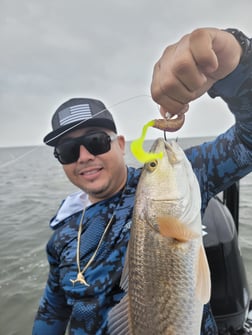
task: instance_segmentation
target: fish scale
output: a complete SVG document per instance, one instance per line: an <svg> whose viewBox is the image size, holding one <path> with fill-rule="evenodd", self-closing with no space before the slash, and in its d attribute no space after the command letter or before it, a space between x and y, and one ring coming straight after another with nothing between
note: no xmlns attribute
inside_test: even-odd
<svg viewBox="0 0 252 335"><path fill-rule="evenodd" d="M139 253L135 253L135 258L129 260L129 265L138 269L138 272L133 272L129 284L129 290L136 299L131 301L135 308L135 313L132 322L134 324L135 334L150 334L169 334L167 327L171 328L171 334L175 334L175 329L185 330L195 327L191 322L196 311L201 306L195 306L195 310L191 304L192 293L189 288L196 282L194 277L188 278L190 274L193 266L191 259L185 261L180 252L184 253L183 248L178 252L178 247L175 252L170 253L170 258L167 258L167 243L166 239L161 240L156 238L156 232L151 231L145 235L146 245L155 245L155 250L144 250L141 254L141 259ZM192 243L188 251L192 256L195 255L196 249ZM187 311L185 317L181 310L181 300L183 300L183 308ZM167 321L167 317L163 310L169 310L169 324ZM155 319L151 317L154 308L156 312ZM140 295L133 292L142 292L141 301L139 300ZM136 238L133 243L139 243L136 234ZM145 271L148 265L150 271ZM137 228L142 229L141 224Z"/></svg>
<svg viewBox="0 0 252 335"><path fill-rule="evenodd" d="M190 164L183 151L176 142L168 143L162 139L156 139L150 152L156 153L163 152L162 158L145 164L139 182L136 195L131 232L121 284L126 293L122 301L109 312L109 330L111 335L199 335L204 304L210 299L210 274L202 242L201 219L200 213L201 201L199 186Z"/></svg>

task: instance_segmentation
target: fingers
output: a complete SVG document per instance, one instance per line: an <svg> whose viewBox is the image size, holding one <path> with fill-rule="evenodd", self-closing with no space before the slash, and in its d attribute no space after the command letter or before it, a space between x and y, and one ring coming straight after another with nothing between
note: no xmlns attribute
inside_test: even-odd
<svg viewBox="0 0 252 335"><path fill-rule="evenodd" d="M173 117L175 115L180 116L186 113L189 109L189 104L184 104L182 108L176 113L172 113L168 111L169 110L161 105L160 106L160 113L165 119L169 119Z"/></svg>
<svg viewBox="0 0 252 335"><path fill-rule="evenodd" d="M161 112L162 116L167 111L171 114L180 114L185 112L188 108L189 103L197 98L213 85L213 80L210 75L218 66L218 60L212 48L212 42L214 38L214 33L210 34L208 30L199 29L188 35L184 36L179 42L167 48L160 59L156 64L154 68L151 89L151 93L153 98L158 104L162 106Z"/></svg>
<svg viewBox="0 0 252 335"><path fill-rule="evenodd" d="M218 60L215 52L213 48L213 42L216 36L217 30L213 29L209 30L203 29L195 29L190 35L189 39L190 49L191 53L196 65L200 71L206 75L211 75L218 67Z"/></svg>

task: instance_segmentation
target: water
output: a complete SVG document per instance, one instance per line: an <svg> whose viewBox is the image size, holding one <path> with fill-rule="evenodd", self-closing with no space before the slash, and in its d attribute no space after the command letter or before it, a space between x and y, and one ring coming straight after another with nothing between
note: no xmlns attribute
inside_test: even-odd
<svg viewBox="0 0 252 335"><path fill-rule="evenodd" d="M61 168L52 155L52 149L45 146L33 148L0 148L0 208L1 218L0 225L1 229L0 242L0 335L30 335L35 312L47 278L48 268L45 251L45 247L51 232L48 226L49 219L53 216L62 199L70 192L77 190L67 180ZM251 220L252 216L252 204L251 200L252 190L252 174L241 180L240 243L250 286L252 293L252 244L251 240L252 232ZM185 147L197 142L202 142L203 139L186 139L186 145L181 140L181 145ZM127 149L126 160L130 165L138 165Z"/></svg>

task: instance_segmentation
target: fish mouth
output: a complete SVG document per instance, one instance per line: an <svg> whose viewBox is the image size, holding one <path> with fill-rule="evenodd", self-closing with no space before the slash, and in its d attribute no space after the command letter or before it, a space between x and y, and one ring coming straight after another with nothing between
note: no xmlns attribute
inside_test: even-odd
<svg viewBox="0 0 252 335"><path fill-rule="evenodd" d="M172 165L180 162L181 160L180 153L179 155L180 149L178 143L174 141L168 142L162 138L159 138L155 140L151 147L150 152L155 153L159 152L163 152L166 156L167 155L169 161Z"/></svg>
<svg viewBox="0 0 252 335"><path fill-rule="evenodd" d="M157 149L161 151L162 150L169 149L170 145L169 143L162 138L157 138L153 143L151 147L150 152L156 152L157 150Z"/></svg>

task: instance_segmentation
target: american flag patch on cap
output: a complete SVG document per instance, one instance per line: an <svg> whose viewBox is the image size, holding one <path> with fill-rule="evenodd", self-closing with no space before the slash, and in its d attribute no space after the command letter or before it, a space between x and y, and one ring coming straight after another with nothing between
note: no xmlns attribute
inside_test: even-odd
<svg viewBox="0 0 252 335"><path fill-rule="evenodd" d="M63 104L58 107L54 114L52 118L52 131L44 137L44 141L47 145L54 146L56 145L61 137L68 132L74 129L78 129L84 127L100 127L105 128L111 130L116 133L117 132L115 123L111 114L106 108L104 104L99 100L88 98L73 98L63 103Z"/></svg>
<svg viewBox="0 0 252 335"><path fill-rule="evenodd" d="M80 105L71 106L59 111L58 115L59 117L59 122L60 126L62 126L75 122L86 120L92 118L92 113L89 104L78 104Z"/></svg>

